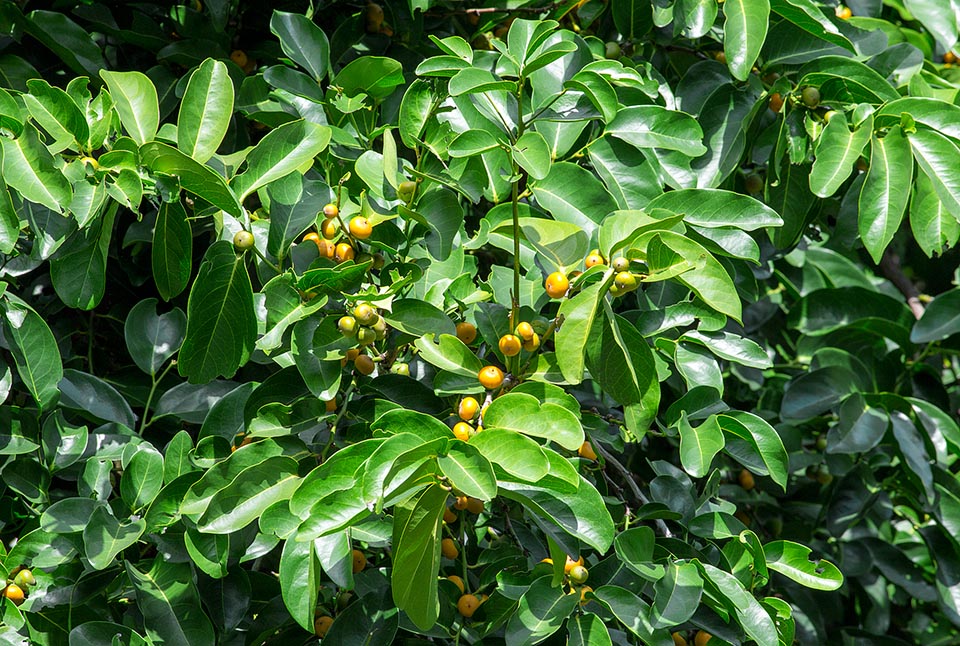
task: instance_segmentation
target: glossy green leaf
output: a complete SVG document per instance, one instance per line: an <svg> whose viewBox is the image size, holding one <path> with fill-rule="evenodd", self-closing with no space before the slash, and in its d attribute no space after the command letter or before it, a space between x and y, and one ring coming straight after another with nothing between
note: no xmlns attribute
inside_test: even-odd
<svg viewBox="0 0 960 646"><path fill-rule="evenodd" d="M396 88L404 83L402 65L397 61L390 58L370 55L366 55L358 58L344 66L336 76L333 85L341 88L346 96L356 96L360 91L377 100L383 100L392 94Z"/></svg>
<svg viewBox="0 0 960 646"><path fill-rule="evenodd" d="M612 641L609 632L602 619L596 615L590 612L575 616L568 624L569 637L567 646L612 646Z"/></svg>
<svg viewBox="0 0 960 646"><path fill-rule="evenodd" d="M435 483L403 504L395 507L393 540L394 556L391 580L394 603L422 630L430 629L439 617L439 610L437 574L440 562L440 546L443 512L448 493Z"/></svg>
<svg viewBox="0 0 960 646"><path fill-rule="evenodd" d="M17 369L18 374L39 407L45 409L52 405L59 393L59 384L63 377L63 370L61 357L57 342L46 322L37 312L23 302L1 301L3 309L3 330Z"/></svg>
<svg viewBox="0 0 960 646"><path fill-rule="evenodd" d="M306 164L327 147L331 137L331 131L329 127L319 125L303 120L298 120L283 125L269 132L246 157L247 170L231 180L231 186L241 202L251 193L275 180L281 179Z"/></svg>
<svg viewBox="0 0 960 646"><path fill-rule="evenodd" d="M312 631L317 598L321 575L319 563L315 556L312 541L301 542L287 539L284 544L280 559L279 574L284 604L296 622L306 630Z"/></svg>
<svg viewBox="0 0 960 646"><path fill-rule="evenodd" d="M91 226L76 232L64 242L50 263L50 275L55 289L64 303L77 309L90 310L99 304L105 293L107 262L117 209L109 208L104 216L96 220Z"/></svg>
<svg viewBox="0 0 960 646"><path fill-rule="evenodd" d="M923 315L916 323L911 331L910 340L915 343L927 343L944 340L960 331L960 290L954 289L937 296L925 309Z"/></svg>
<svg viewBox="0 0 960 646"><path fill-rule="evenodd" d="M82 150L86 148L90 136L89 127L81 109L66 92L39 79L32 79L26 83L30 93L22 95L24 102L34 119L50 134L57 139L72 139L76 145L72 147L76 150Z"/></svg>
<svg viewBox="0 0 960 646"><path fill-rule="evenodd" d="M138 450L129 461L124 469L120 482L120 490L121 496L131 510L139 510L151 503L155 499L163 484L164 463L163 456L154 448L145 443L138 446Z"/></svg>
<svg viewBox="0 0 960 646"><path fill-rule="evenodd" d="M168 301L178 295L187 287L191 272L193 239L192 232L186 213L180 201L161 203L153 233L153 244L151 248L151 262L155 284L160 295Z"/></svg>
<svg viewBox="0 0 960 646"><path fill-rule="evenodd" d="M513 157L519 165L535 180L542 180L548 176L551 165L551 155L546 140L537 131L527 131L512 146Z"/></svg>
<svg viewBox="0 0 960 646"><path fill-rule="evenodd" d="M642 0L614 0L611 4L611 15L618 31L627 39L632 41L645 35L653 26L653 20L651 14L651 4Z"/></svg>
<svg viewBox="0 0 960 646"><path fill-rule="evenodd" d="M563 302L560 307L559 314L564 317L563 322L556 334L556 351L563 376L569 383L578 383L582 380L585 364L586 348L603 293L604 283L596 283Z"/></svg>
<svg viewBox="0 0 960 646"><path fill-rule="evenodd" d="M566 594L562 588L553 586L550 577L541 577L533 582L521 598L517 612L512 615L506 626L505 638L507 646L518 646L539 643L559 630L564 621L577 605L579 599L577 594Z"/></svg>
<svg viewBox="0 0 960 646"><path fill-rule="evenodd" d="M960 237L960 223L948 210L937 194L932 182L926 174L918 174L915 180L911 197L909 211L910 228L918 245L928 256L942 255L946 249L954 247Z"/></svg>
<svg viewBox="0 0 960 646"><path fill-rule="evenodd" d="M436 367L449 372L466 377L476 378L478 374L484 365L474 353L455 336L448 334L441 334L435 344L433 334L427 334L414 342L415 346L420 350L422 358Z"/></svg>
<svg viewBox="0 0 960 646"><path fill-rule="evenodd" d="M77 74L84 74L95 77L100 70L106 69L108 65L103 56L100 46L89 33L66 14L59 11L36 10L30 12L28 20L23 21L23 28L32 36L55 53Z"/></svg>
<svg viewBox="0 0 960 646"><path fill-rule="evenodd" d="M116 644L123 646L147 646L147 642L135 631L127 626L105 621L91 621L76 626L69 633L69 646L96 646L107 643Z"/></svg>
<svg viewBox="0 0 960 646"><path fill-rule="evenodd" d="M592 235L605 216L617 208L616 203L598 179L583 168L568 162L553 163L547 177L535 183L532 189L538 204L551 213L556 220L574 224L582 228L588 235Z"/></svg>
<svg viewBox="0 0 960 646"><path fill-rule="evenodd" d="M745 81L749 76L766 38L769 20L770 8L769 0L734 0L723 4L724 22L724 49L731 74L739 80Z"/></svg>
<svg viewBox="0 0 960 646"><path fill-rule="evenodd" d="M758 465L753 462L749 464L751 470L762 475L769 475L771 479L785 490L789 473L789 460L784 444L776 430L767 422L755 414L743 411L730 411L717 416L720 425L727 437L727 450L732 452L731 436L742 440L753 454L762 462Z"/></svg>
<svg viewBox="0 0 960 646"><path fill-rule="evenodd" d="M539 444L522 434L512 430L499 428L486 428L470 440L470 446L476 449L488 460L499 468L520 479L529 482L536 482L548 473L550 463Z"/></svg>
<svg viewBox="0 0 960 646"><path fill-rule="evenodd" d="M271 505L280 500L286 500L301 485L296 461L286 456L273 456L254 466L243 471L226 486L215 493L209 501L206 509L196 525L201 532L216 534L228 534L241 530L258 518Z"/></svg>
<svg viewBox="0 0 960 646"><path fill-rule="evenodd" d="M960 212L960 170L957 165L960 161L960 148L952 141L940 133L923 128L919 128L912 132L906 134L913 151L913 155L920 167L932 183L937 194L942 202L954 213Z"/></svg>
<svg viewBox="0 0 960 646"><path fill-rule="evenodd" d="M110 383L91 374L68 368L63 370L63 377L58 385L61 392L61 405L84 412L98 419L115 422L133 429L137 418L133 413L128 402L124 398Z"/></svg>
<svg viewBox="0 0 960 646"><path fill-rule="evenodd" d="M541 404L535 397L522 393L510 393L497 398L485 409L483 421L486 428L501 428L536 437L540 437L554 442L570 450L577 450L583 442L583 431L578 418L564 407L551 403Z"/></svg>
<svg viewBox="0 0 960 646"><path fill-rule="evenodd" d="M767 567L782 574L808 588L827 591L835 590L842 586L844 577L840 571L835 565L824 559L811 560L812 550L806 546L790 541L779 540L768 543L763 546L763 551Z"/></svg>
<svg viewBox="0 0 960 646"><path fill-rule="evenodd" d="M329 67L330 45L325 33L305 15L284 12L275 9L270 20L270 31L277 36L284 54L309 72L313 79L319 83L326 75Z"/></svg>
<svg viewBox="0 0 960 646"><path fill-rule="evenodd" d="M710 584L704 590L715 596L728 612L735 616L748 636L757 642L758 646L778 646L779 642L773 620L751 593L744 589L743 585L732 575L711 565L695 561L704 580Z"/></svg>
<svg viewBox="0 0 960 646"><path fill-rule="evenodd" d="M15 139L1 138L3 153L3 179L8 186L17 190L25 199L41 204L60 214L71 203L73 193L70 184L54 163L54 158L40 141L38 131L31 124L26 124L22 134Z"/></svg>
<svg viewBox="0 0 960 646"><path fill-rule="evenodd" d="M849 177L858 158L871 138L873 119L869 118L851 132L844 113L836 111L820 136L817 144L816 155L809 178L811 190L818 196L824 198L832 196Z"/></svg>
<svg viewBox="0 0 960 646"><path fill-rule="evenodd" d="M423 336L428 334L455 335L455 326L449 318L439 309L426 302L414 299L399 299L392 302L391 311L383 313L383 317L391 327L413 336Z"/></svg>
<svg viewBox="0 0 960 646"><path fill-rule="evenodd" d="M695 563L673 563L666 565L664 577L654 583L654 602L652 606L651 619L655 628L667 628L681 624L690 619L699 605L703 590L703 582Z"/></svg>
<svg viewBox="0 0 960 646"><path fill-rule="evenodd" d="M192 383L203 383L219 376L232 377L240 366L248 360L256 338L257 322L254 309L252 288L242 255L236 255L231 242L219 241L210 247L206 253L191 291L187 311L187 327L178 363L178 371Z"/></svg>
<svg viewBox="0 0 960 646"><path fill-rule="evenodd" d="M399 116L399 131L402 143L412 149L420 145L420 141L432 113L435 98L430 84L422 79L415 79L407 89L401 102Z"/></svg>
<svg viewBox="0 0 960 646"><path fill-rule="evenodd" d="M706 420L696 427L692 426L685 416L681 416L678 426L680 438L680 460L685 470L692 476L698 478L704 477L709 473L711 464L716 454L723 449L725 442L722 430L715 416L711 416Z"/></svg>
<svg viewBox="0 0 960 646"><path fill-rule="evenodd" d="M149 142L140 148L140 156L144 166L154 173L178 178L183 189L240 219L243 210L237 197L228 187L224 179L210 168L196 161L172 147L159 142Z"/></svg>
<svg viewBox="0 0 960 646"><path fill-rule="evenodd" d="M138 607L143 616L148 637L155 642L182 644L186 646L208 646L215 641L213 626L201 607L200 598L194 579L194 572L188 563L170 563L158 555L148 572L142 572L129 562L125 562L124 566L133 586Z"/></svg>
<svg viewBox="0 0 960 646"><path fill-rule="evenodd" d="M153 140L157 133L160 119L158 94L153 82L143 73L134 71L124 72L101 70L99 73L107 85L123 126L127 133L140 145Z"/></svg>
<svg viewBox="0 0 960 646"><path fill-rule="evenodd" d="M892 240L902 221L910 194L913 170L910 145L898 127L893 127L884 138L873 137L871 141L870 165L859 197L859 233L865 247L875 262L879 263L884 250Z"/></svg>
<svg viewBox="0 0 960 646"><path fill-rule="evenodd" d="M669 646L672 641L670 634L666 629L657 629L653 627L651 617L651 607L631 591L615 585L605 585L595 589L593 593L598 601L609 609L616 618L632 633L648 644L655 646Z"/></svg>
<svg viewBox="0 0 960 646"><path fill-rule="evenodd" d="M446 454L438 457L437 462L441 470L453 486L467 495L485 501L489 501L496 497L497 489L496 479L490 462L477 448L470 444L460 442L452 444Z"/></svg>
<svg viewBox="0 0 960 646"><path fill-rule="evenodd" d="M92 567L97 570L102 570L110 566L120 552L136 543L139 538L145 530L145 522L141 519L123 523L117 520L107 507L101 505L96 508L89 518L88 524L83 531L83 543L86 557Z"/></svg>
<svg viewBox="0 0 960 646"><path fill-rule="evenodd" d="M698 157L707 151L702 143L703 133L695 118L682 112L670 110L656 105L626 107L619 111L615 119L607 125L606 132L638 148L657 148L677 151L692 157Z"/></svg>
<svg viewBox="0 0 960 646"><path fill-rule="evenodd" d="M179 150L201 163L205 163L214 154L221 143L227 131L233 111L234 97L234 87L224 63L208 58L191 74L181 103L177 121L177 140Z"/></svg>

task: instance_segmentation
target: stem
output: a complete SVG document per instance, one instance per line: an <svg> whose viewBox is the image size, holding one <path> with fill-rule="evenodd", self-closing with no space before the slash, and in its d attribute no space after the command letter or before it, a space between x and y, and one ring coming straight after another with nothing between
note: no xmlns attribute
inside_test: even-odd
<svg viewBox="0 0 960 646"><path fill-rule="evenodd" d="M152 384L146 401L144 407L144 413L138 434L142 436L146 428L153 422L152 417L149 423L147 421L149 410L157 387L172 367L176 364L176 360L172 360L167 366L160 375L159 378L152 376Z"/></svg>
<svg viewBox="0 0 960 646"><path fill-rule="evenodd" d="M639 503L644 504L650 503L649 501L640 489L635 480L632 473L621 463L615 458L598 442L591 443L599 456L603 458L604 462L610 464L622 476L631 492ZM658 527L663 535L667 537L673 537L672 533L662 519L655 519L655 523Z"/></svg>

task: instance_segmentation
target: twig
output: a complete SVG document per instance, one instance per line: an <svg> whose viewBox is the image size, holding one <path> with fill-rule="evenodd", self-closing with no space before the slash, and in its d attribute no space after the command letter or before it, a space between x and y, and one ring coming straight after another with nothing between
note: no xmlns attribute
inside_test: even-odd
<svg viewBox="0 0 960 646"><path fill-rule="evenodd" d="M906 298L907 303L915 317L920 320L924 312L924 307L919 297L919 291L910 279L906 276L902 270L899 257L888 247L885 251L880 261L879 266L884 276L893 283Z"/></svg>
<svg viewBox="0 0 960 646"><path fill-rule="evenodd" d="M603 459L605 463L609 463L622 476L635 499L642 504L648 504L649 500L640 489L635 480L632 473L621 463L615 458L598 441L591 444ZM663 535L667 537L673 537L672 533L662 519L654 519L654 522Z"/></svg>

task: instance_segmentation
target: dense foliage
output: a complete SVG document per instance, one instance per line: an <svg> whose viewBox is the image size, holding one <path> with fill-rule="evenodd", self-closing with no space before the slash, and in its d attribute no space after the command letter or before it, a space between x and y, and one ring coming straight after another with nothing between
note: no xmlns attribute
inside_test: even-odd
<svg viewBox="0 0 960 646"><path fill-rule="evenodd" d="M441 0L369 5L195 1L180 5L83 2L0 3L0 311L0 539L0 644L198 644L362 643L607 644L954 644L960 637L960 429L956 424L960 290L953 288L960 213L960 116L955 53L959 16L947 0L861 0L839 7L808 0L590 0L484 6Z"/></svg>

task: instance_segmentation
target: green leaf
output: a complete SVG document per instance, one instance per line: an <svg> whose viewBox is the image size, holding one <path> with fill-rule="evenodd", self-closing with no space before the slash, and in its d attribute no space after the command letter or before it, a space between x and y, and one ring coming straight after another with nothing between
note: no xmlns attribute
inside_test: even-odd
<svg viewBox="0 0 960 646"><path fill-rule="evenodd" d="M542 135L535 131L527 131L513 144L512 149L514 159L533 179L538 180L545 179L550 171L551 163L550 149Z"/></svg>
<svg viewBox="0 0 960 646"><path fill-rule="evenodd" d="M54 158L40 141L37 129L29 123L24 126L23 133L15 139L1 138L3 154L2 176L5 183L19 192L25 199L41 204L58 213L62 213L71 202L73 194L70 184L54 163Z"/></svg>
<svg viewBox="0 0 960 646"><path fill-rule="evenodd" d="M711 464L716 454L724 448L725 442L723 433L715 415L709 417L696 428L692 427L683 412L677 426L680 437L680 459L684 469L692 476L698 478L704 477L709 473Z"/></svg>
<svg viewBox="0 0 960 646"><path fill-rule="evenodd" d="M439 608L437 575L440 563L440 545L443 512L448 494L440 485L434 483L413 498L395 507L393 540L394 556L391 583L394 603L405 612L412 622L422 630L430 630L439 616Z"/></svg>
<svg viewBox="0 0 960 646"><path fill-rule="evenodd" d="M703 577L709 584L705 590L721 603L727 611L735 615L747 635L757 642L758 646L778 646L777 632L773 620L751 593L744 589L743 585L732 575L711 565L694 560Z"/></svg>
<svg viewBox="0 0 960 646"><path fill-rule="evenodd" d="M71 630L68 637L70 646L97 646L108 643L126 646L147 646L147 642L137 633L129 627L106 621L90 621L85 623L78 625Z"/></svg>
<svg viewBox="0 0 960 646"><path fill-rule="evenodd" d="M659 580L663 573L663 566L653 563L653 557L655 538L653 530L646 526L637 526L625 530L616 536L614 544L617 557L631 570L642 577L651 581Z"/></svg>
<svg viewBox="0 0 960 646"><path fill-rule="evenodd" d="M486 428L470 440L470 446L477 450L490 462L511 475L528 482L536 482L548 473L550 463L541 446L522 434L508 429L496 428Z"/></svg>
<svg viewBox="0 0 960 646"><path fill-rule="evenodd" d="M34 10L30 13L28 19L18 23L32 36L62 59L75 73L95 77L99 71L109 67L102 54L101 47L92 35L61 11ZM8 60L4 65L10 65Z"/></svg>
<svg viewBox="0 0 960 646"><path fill-rule="evenodd" d="M848 56L829 55L815 57L800 70L800 87L810 85L819 88L822 101L828 103L835 101L856 103L861 102L878 104L899 99L900 95L884 77L872 68Z"/></svg>
<svg viewBox="0 0 960 646"><path fill-rule="evenodd" d="M526 240L557 270L573 266L581 262L588 250L589 240L586 234L575 224L534 217L525 217L520 219L521 230ZM512 237L512 222L506 222L496 229Z"/></svg>
<svg viewBox="0 0 960 646"><path fill-rule="evenodd" d="M123 126L127 133L141 146L154 139L157 133L160 119L158 95L155 85L145 74L136 71L124 72L110 71L103 69L98 72L107 85Z"/></svg>
<svg viewBox="0 0 960 646"><path fill-rule="evenodd" d="M696 565L692 563L674 563L666 565L664 576L654 584L654 600L651 616L654 628L667 628L681 624L689 620L699 606L703 590L703 582Z"/></svg>
<svg viewBox="0 0 960 646"><path fill-rule="evenodd" d="M120 489L121 497L130 509L138 512L155 499L163 484L164 462L163 457L159 452L147 443L138 444L136 451L125 466L120 482Z"/></svg>
<svg viewBox="0 0 960 646"><path fill-rule="evenodd" d="M190 454L193 449L193 441L189 433L185 430L180 430L169 442L164 450L163 463L163 484L168 484L182 475L192 472L195 468L190 460Z"/></svg>
<svg viewBox="0 0 960 646"><path fill-rule="evenodd" d="M234 106L234 87L224 63L208 58L191 74L181 103L177 121L177 141L179 150L200 163L204 163L211 158L221 144L229 126Z"/></svg>
<svg viewBox="0 0 960 646"><path fill-rule="evenodd" d="M41 410L47 409L57 399L59 392L59 384L63 377L62 361L57 342L46 322L37 312L25 304L3 299L0 303L3 309L3 331L20 377Z"/></svg>
<svg viewBox="0 0 960 646"><path fill-rule="evenodd" d="M755 63L766 38L770 14L770 0L733 0L723 4L724 22L724 51L731 74L740 81L747 80Z"/></svg>
<svg viewBox="0 0 960 646"><path fill-rule="evenodd" d="M817 39L821 39L827 42L854 52L855 48L853 44L824 13L820 5L811 0L771 0L771 10Z"/></svg>
<svg viewBox="0 0 960 646"><path fill-rule="evenodd" d="M534 581L520 599L516 613L511 616L506 626L505 641L508 646L518 646L538 644L559 630L565 620L578 605L579 595L566 593L561 587L552 585L551 576L545 576Z"/></svg>
<svg viewBox="0 0 960 646"><path fill-rule="evenodd" d="M437 462L441 470L450 481L452 485L469 496L485 501L489 501L496 497L497 489L496 479L490 462L475 446L462 442L456 442L451 445L446 455L442 455L437 458Z"/></svg>
<svg viewBox="0 0 960 646"><path fill-rule="evenodd" d="M937 194L933 184L926 174L920 174L915 178L910 204L910 228L917 243L927 256L942 255L946 249L954 247L960 237L960 223L948 210Z"/></svg>
<svg viewBox="0 0 960 646"><path fill-rule="evenodd" d="M259 517L271 505L278 501L288 499L301 483L298 473L297 461L287 456L272 456L256 465L246 469L235 478L225 487L216 492L210 499L206 509L197 522L197 528L204 533L221 534L228 534L241 530Z"/></svg>
<svg viewBox="0 0 960 646"><path fill-rule="evenodd" d="M731 411L717 416L720 426L727 435L727 450L732 451L731 436L741 439L762 462L758 465L752 462L748 465L752 471L761 475L768 475L785 490L789 473L789 459L780 436L772 426L760 417L752 413L741 411Z"/></svg>
<svg viewBox="0 0 960 646"><path fill-rule="evenodd" d="M390 312L384 312L383 317L390 326L404 333L419 337L429 334L456 335L455 325L443 311L424 301L416 299L399 299L392 302Z"/></svg>
<svg viewBox="0 0 960 646"><path fill-rule="evenodd" d="M586 355L586 348L603 293L604 283L600 282L586 288L573 297L566 300L560 305L559 316L563 316L563 321L556 334L556 352L563 376L569 383L580 383L583 377Z"/></svg>
<svg viewBox="0 0 960 646"><path fill-rule="evenodd" d="M611 5L611 15L617 29L624 38L630 41L638 40L653 27L653 19L651 13L651 3L641 0L618 0Z"/></svg>
<svg viewBox="0 0 960 646"><path fill-rule="evenodd" d="M679 111L675 111L655 105L630 106L619 111L615 119L608 124L605 132L639 148L657 148L665 150L674 150L691 157L698 157L706 152L706 147L702 144L703 132L694 117Z"/></svg>
<svg viewBox="0 0 960 646"><path fill-rule="evenodd" d="M307 631L313 632L313 627L321 575L319 563L314 553L314 541L303 542L287 539L284 544L280 558L279 571L280 587L284 603L294 620Z"/></svg>
<svg viewBox="0 0 960 646"><path fill-rule="evenodd" d="M496 398L487 408L484 414L483 421L486 428L501 428L536 437L540 437L554 442L570 450L577 450L583 444L583 430L577 417L564 407L551 403L541 404L536 397L522 393L510 393Z"/></svg>
<svg viewBox="0 0 960 646"><path fill-rule="evenodd" d="M939 133L923 128L917 128L914 132L908 133L907 137L918 164L932 183L936 192L940 199L952 213L960 213L960 152L960 148L951 140Z"/></svg>
<svg viewBox="0 0 960 646"><path fill-rule="evenodd" d="M554 219L579 226L587 235L592 236L605 216L617 209L616 203L600 181L587 170L570 162L553 163L547 177L535 183L531 189L539 205L551 213Z"/></svg>
<svg viewBox="0 0 960 646"><path fill-rule="evenodd" d="M361 92L378 101L386 98L392 94L397 87L405 83L401 63L390 58L369 55L365 55L358 58L344 66L334 79L333 85L340 88L346 96L352 97Z"/></svg>
<svg viewBox="0 0 960 646"><path fill-rule="evenodd" d="M179 200L174 202L163 202L160 206L153 234L153 243L151 249L151 259L154 281L162 298L167 301L179 295L186 287L189 282L192 266L192 255L193 239L191 227L187 219L187 215Z"/></svg>
<svg viewBox="0 0 960 646"><path fill-rule="evenodd" d="M447 189L432 190L421 198L417 206L420 215L427 224L429 230L425 238L426 247L430 254L439 261L445 261L450 255L453 247L453 243L464 222L465 211L455 193Z"/></svg>
<svg viewBox="0 0 960 646"><path fill-rule="evenodd" d="M808 588L825 591L832 591L840 588L843 583L843 575L835 565L824 559L811 560L812 550L804 545L789 541L780 540L768 543L763 546L763 551L768 569L776 571Z"/></svg>
<svg viewBox="0 0 960 646"><path fill-rule="evenodd" d="M477 378L480 371L484 366L483 362L461 341L455 336L448 334L441 334L436 344L433 334L426 334L414 342L424 360L442 370L466 377Z"/></svg>
<svg viewBox="0 0 960 646"><path fill-rule="evenodd" d="M844 113L836 111L820 135L817 145L815 158L809 178L811 190L818 196L824 198L832 196L849 177L863 149L870 140L873 127L873 117L867 119L851 133Z"/></svg>
<svg viewBox="0 0 960 646"><path fill-rule="evenodd" d="M26 83L30 93L21 95L33 118L50 134L56 139L73 139L75 144L74 149L79 151L87 147L90 133L86 118L78 105L64 90L52 86L43 80L31 79Z"/></svg>
<svg viewBox="0 0 960 646"><path fill-rule="evenodd" d="M576 614L568 624L569 637L567 646L612 646L613 644L607 628L601 618L592 613Z"/></svg>
<svg viewBox="0 0 960 646"><path fill-rule="evenodd" d="M632 633L638 636L644 643L656 646L669 646L673 640L667 630L654 628L650 617L651 609L649 605L629 590L613 585L603 585L595 590L593 594L599 602L606 606L619 621Z"/></svg>
<svg viewBox="0 0 960 646"><path fill-rule="evenodd" d="M246 363L253 349L257 332L257 319L254 308L252 287L244 262L244 256L236 254L230 241L220 241L210 246L205 255L189 297L187 313L187 328L178 363L178 371L192 383L205 383L219 376L232 377L240 366Z"/></svg>
<svg viewBox="0 0 960 646"><path fill-rule="evenodd" d="M302 120L287 123L272 130L250 151L246 158L247 170L231 180L232 187L241 202L251 193L273 181L280 179L309 163L313 158L326 148L331 138L332 130L328 127Z"/></svg>
<svg viewBox="0 0 960 646"><path fill-rule="evenodd" d="M589 98L591 102L603 116L603 120L608 123L616 117L618 106L618 101L616 92L608 81L599 73L591 71L580 71L569 80L564 83L564 88L582 92Z"/></svg>
<svg viewBox="0 0 960 646"><path fill-rule="evenodd" d="M101 420L116 422L132 429L137 419L126 400L110 383L93 375L72 369L63 369L63 377L58 385L61 395L60 404L65 407L83 411Z"/></svg>
<svg viewBox="0 0 960 646"><path fill-rule="evenodd" d="M228 187L224 179L210 168L194 160L171 146L158 142L149 142L140 148L139 153L144 166L154 173L178 178L183 189L237 218L241 218L243 210L237 197Z"/></svg>
<svg viewBox="0 0 960 646"><path fill-rule="evenodd" d="M910 338L911 342L920 344L944 340L960 331L960 289L955 288L936 297L926 308L922 316L912 328Z"/></svg>
<svg viewBox="0 0 960 646"><path fill-rule="evenodd" d="M124 565L135 592L137 604L143 617L148 637L156 643L174 643L186 646L208 646L215 641L213 626L201 607L200 598L194 579L194 572L189 563L168 563L162 555L157 555L149 572L142 573L127 560Z"/></svg>
<svg viewBox="0 0 960 646"><path fill-rule="evenodd" d="M402 143L410 149L414 149L421 145L421 138L432 114L435 97L430 83L421 79L415 79L407 89L401 102L399 116L399 131Z"/></svg>
<svg viewBox="0 0 960 646"><path fill-rule="evenodd" d="M60 248L50 263L51 280L58 295L64 303L76 309L91 310L99 304L104 295L106 287L106 268L117 208L108 208L105 215L86 228L75 232Z"/></svg>
<svg viewBox="0 0 960 646"><path fill-rule="evenodd" d="M858 202L858 224L860 237L875 263L879 263L884 250L891 241L899 228L909 199L912 182L913 166L910 145L898 127L893 127L884 138L872 137L870 165L867 171Z"/></svg>
<svg viewBox="0 0 960 646"><path fill-rule="evenodd" d="M279 40L284 54L309 72L313 79L319 83L327 73L329 67L330 45L324 32L305 15L285 12L275 9L270 20L270 30ZM312 624L306 628L312 630Z"/></svg>
<svg viewBox="0 0 960 646"><path fill-rule="evenodd" d="M144 531L146 526L145 521L141 519L126 523L120 523L105 505L100 505L93 511L86 526L83 531L83 543L86 557L92 567L96 570L102 570L110 566L118 554L125 549L135 544Z"/></svg>
<svg viewBox="0 0 960 646"><path fill-rule="evenodd" d="M652 199L646 207L647 212L659 209L682 215L683 221L692 225L712 228L731 226L747 231L781 226L783 222L779 215L772 209L756 199L730 191L698 188L671 191Z"/></svg>

